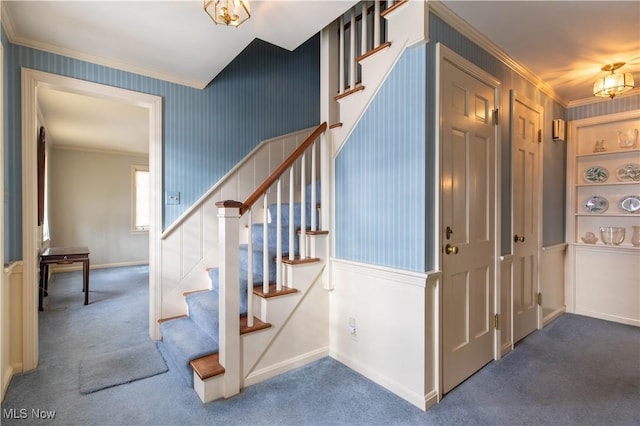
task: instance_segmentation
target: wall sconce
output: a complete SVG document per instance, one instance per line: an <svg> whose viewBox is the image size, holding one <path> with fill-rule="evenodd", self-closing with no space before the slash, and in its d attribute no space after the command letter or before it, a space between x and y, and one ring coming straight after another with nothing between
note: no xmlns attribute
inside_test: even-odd
<svg viewBox="0 0 640 426"><path fill-rule="evenodd" d="M617 95L628 91L634 88L634 81L631 73L614 74L614 71L622 67L626 63L622 62L617 62L619 63L607 64L600 69L607 72L610 71L610 74L604 77L598 78L594 84L593 91L594 96L604 97L608 97L612 99Z"/></svg>
<svg viewBox="0 0 640 426"><path fill-rule="evenodd" d="M555 141L566 141L566 139L565 134L566 136L565 130L566 128L565 121L561 119L554 119L552 122L552 139Z"/></svg>

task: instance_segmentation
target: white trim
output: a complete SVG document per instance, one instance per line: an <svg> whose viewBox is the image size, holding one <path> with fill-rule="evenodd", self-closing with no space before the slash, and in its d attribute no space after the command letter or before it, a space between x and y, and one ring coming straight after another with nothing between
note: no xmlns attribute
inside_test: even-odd
<svg viewBox="0 0 640 426"><path fill-rule="evenodd" d="M42 87L107 99L112 99L149 109L149 165L151 185L151 229L149 233L149 298L150 335L154 339L159 339L159 328L156 320L160 317L160 308L161 292L159 284L161 265L159 245L159 238L162 221L162 97L156 96L49 73L22 68L21 76L22 98L22 183L23 203L22 207L23 253L24 268L23 273L23 330L24 336L23 365L26 370L34 369L38 362L38 327L36 283L37 281L38 257L36 215L37 209L36 168L32 166L36 161L36 131L37 89Z"/></svg>
<svg viewBox="0 0 640 426"><path fill-rule="evenodd" d="M148 233L148 229L144 229L148 226L143 226L143 229L139 229L136 227L138 208L137 198L138 194L138 186L136 180L136 172L145 172L149 173L149 169L148 165L133 164L131 167L131 215L130 219L131 229L130 231L135 234ZM150 187L148 191L150 191Z"/></svg>
<svg viewBox="0 0 640 426"><path fill-rule="evenodd" d="M417 272L392 268L335 258L330 258L330 263L338 268L342 267L346 270L365 276L372 276L386 281L390 281L399 284L416 286L425 288L431 275L440 273L437 271L432 271L427 273Z"/></svg>
<svg viewBox="0 0 640 426"><path fill-rule="evenodd" d="M571 109L571 108L589 105L608 102L612 102L610 99L593 96L593 97L586 98L572 101L569 101L566 107L567 109ZM640 87L637 87L623 94L616 95L616 99L630 96L639 95L640 93Z"/></svg>
<svg viewBox="0 0 640 426"><path fill-rule="evenodd" d="M250 386L257 383L264 381L291 370L305 365L323 358L329 356L329 347L323 347L318 349L308 352L274 364L259 370L252 371L248 376L244 378L244 387Z"/></svg>
<svg viewBox="0 0 640 426"><path fill-rule="evenodd" d="M330 356L353 370L359 373L381 386L387 389L422 410L426 410L437 402L438 394L436 390L429 390L428 394L422 395L418 394L412 391L401 384L387 377L382 375L377 371L371 369L362 364L352 360L350 357L343 355L332 350Z"/></svg>
<svg viewBox="0 0 640 426"><path fill-rule="evenodd" d="M566 243L561 243L550 246L544 247L541 248L542 252L544 252L565 251L568 246L568 243L564 242Z"/></svg>
<svg viewBox="0 0 640 426"><path fill-rule="evenodd" d="M72 151L76 151L94 153L102 154L119 155L133 157L148 158L148 153L144 153L128 151L117 150L97 148L93 148L77 146L72 146L55 143L50 145L50 149Z"/></svg>
<svg viewBox="0 0 640 426"><path fill-rule="evenodd" d="M4 201L5 197L4 174L4 94L4 51L1 39L0 40L0 163L3 171L0 175L0 187L2 190L2 203L0 203L0 260L4 265L4 244L5 240L4 229ZM2 386L0 390L0 401L3 400L9 381L13 374L10 368L7 372L0 371ZM0 369L9 360L5 360L5 354L8 354L8 346L4 348L8 341L3 335L0 341ZM0 299L0 329L4 333L5 327L10 324L5 324L5 314L2 301ZM0 273L0 291L4 290L4 273Z"/></svg>

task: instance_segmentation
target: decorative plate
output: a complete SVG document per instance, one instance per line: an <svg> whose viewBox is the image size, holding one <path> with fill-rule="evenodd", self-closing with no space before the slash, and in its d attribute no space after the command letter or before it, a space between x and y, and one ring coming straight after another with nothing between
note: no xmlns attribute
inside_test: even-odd
<svg viewBox="0 0 640 426"><path fill-rule="evenodd" d="M618 181L640 181L640 164L635 163L631 163L622 166L616 170L616 174Z"/></svg>
<svg viewBox="0 0 640 426"><path fill-rule="evenodd" d="M599 196L592 196L585 202L585 206L586 210L590 213L604 213L609 208L609 203L607 199L603 197Z"/></svg>
<svg viewBox="0 0 640 426"><path fill-rule="evenodd" d="M640 196L629 195L631 196L626 196L621 199L619 204L620 208L630 213L640 213Z"/></svg>
<svg viewBox="0 0 640 426"><path fill-rule="evenodd" d="M592 183L601 183L606 181L609 177L609 173L607 169L603 167L598 166L594 166L586 169L584 173L584 178L585 182Z"/></svg>

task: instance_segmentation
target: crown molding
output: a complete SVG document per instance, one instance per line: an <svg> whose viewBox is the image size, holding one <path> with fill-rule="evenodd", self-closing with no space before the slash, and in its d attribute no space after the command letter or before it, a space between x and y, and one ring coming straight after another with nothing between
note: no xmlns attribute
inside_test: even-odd
<svg viewBox="0 0 640 426"><path fill-rule="evenodd" d="M208 85L209 81L200 81L181 78L173 75L151 70L133 65L125 62L121 62L95 55L89 54L75 50L62 48L48 43L41 43L19 36L16 32L10 16L6 9L5 2L0 2L1 12L1 20L9 42L13 44L22 46L82 61L144 76L151 78L197 89L203 89Z"/></svg>
<svg viewBox="0 0 640 426"><path fill-rule="evenodd" d="M591 97L577 100L569 102L567 108L571 108L600 103L609 102L613 100L605 98L593 96ZM637 87L625 93L620 95L616 95L614 100L631 96L640 95L640 87Z"/></svg>
<svg viewBox="0 0 640 426"><path fill-rule="evenodd" d="M567 108L569 103L555 92L551 86L523 65L512 58L503 50L498 46L447 7L441 1L428 1L429 10L444 21L461 34L486 51L512 70L532 84L539 90L551 98L565 108Z"/></svg>

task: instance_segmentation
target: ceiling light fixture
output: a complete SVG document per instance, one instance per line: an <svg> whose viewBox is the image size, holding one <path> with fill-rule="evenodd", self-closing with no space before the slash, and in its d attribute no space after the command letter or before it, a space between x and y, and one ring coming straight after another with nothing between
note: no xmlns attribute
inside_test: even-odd
<svg viewBox="0 0 640 426"><path fill-rule="evenodd" d="M622 62L617 62L619 63L607 64L600 69L611 73L596 80L593 87L593 95L601 97L608 97L612 99L617 95L628 91L634 88L634 81L631 73L626 73L614 74L614 71L622 67L626 63Z"/></svg>
<svg viewBox="0 0 640 426"><path fill-rule="evenodd" d="M250 11L249 0L204 0L204 10L216 24L221 24L229 26L237 27L250 18Z"/></svg>

